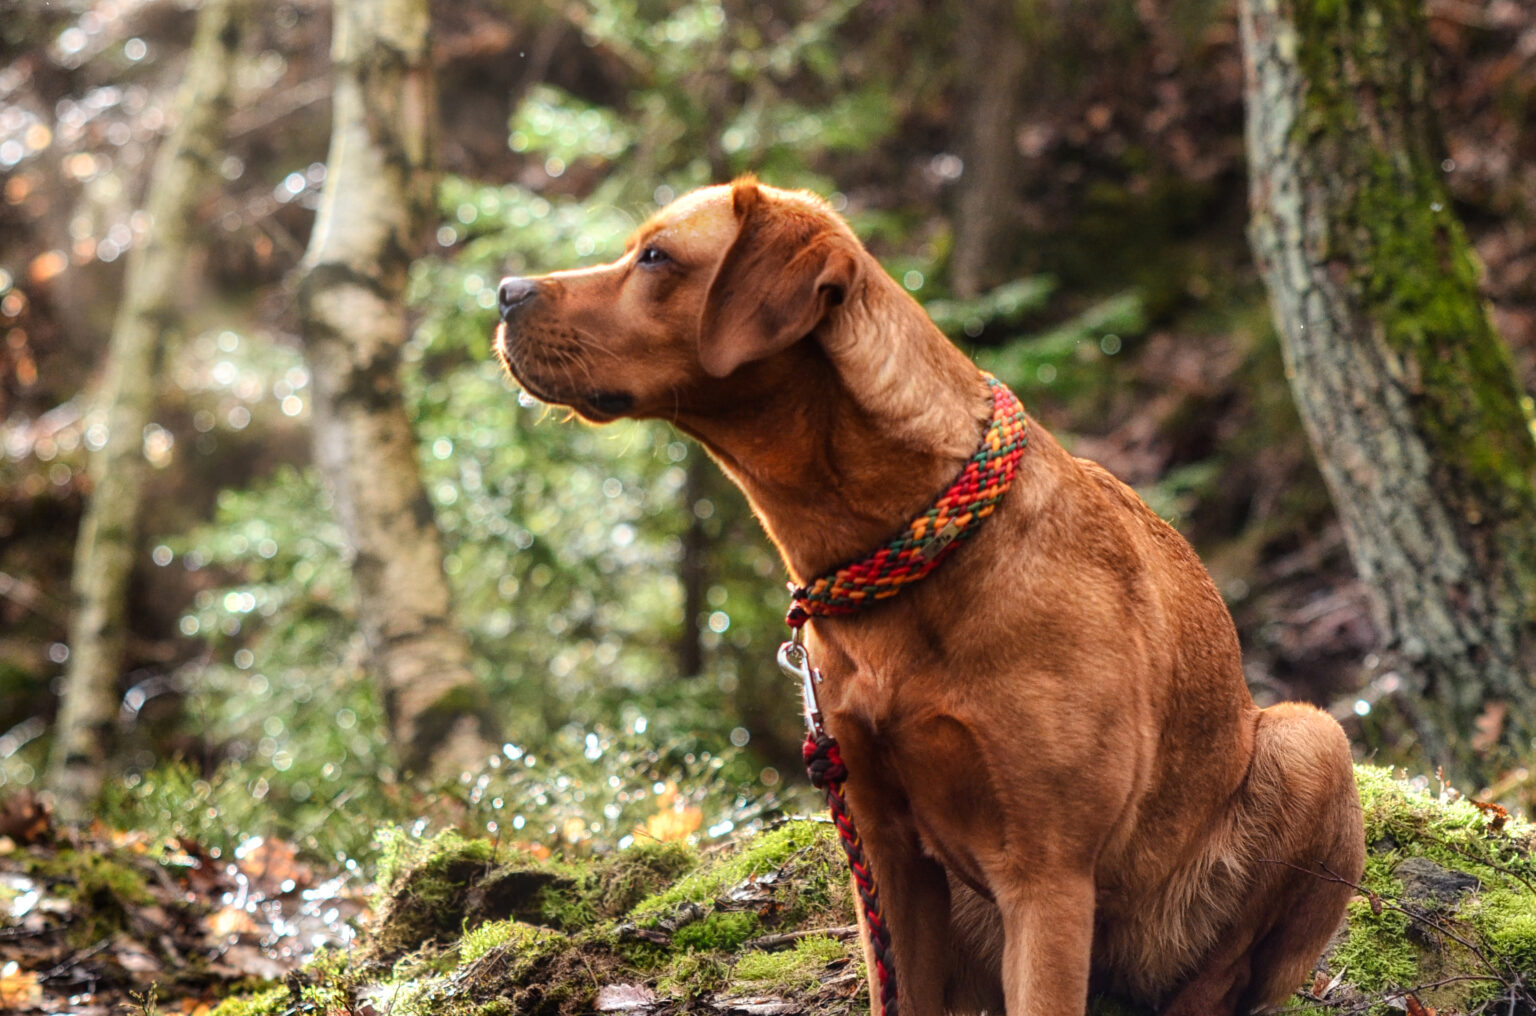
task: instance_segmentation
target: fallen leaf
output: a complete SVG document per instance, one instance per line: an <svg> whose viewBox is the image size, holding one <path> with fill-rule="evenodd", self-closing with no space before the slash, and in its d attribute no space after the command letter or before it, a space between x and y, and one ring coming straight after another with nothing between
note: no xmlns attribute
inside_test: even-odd
<svg viewBox="0 0 1536 1016"><path fill-rule="evenodd" d="M297 849L284 841L272 838L252 837L236 848L235 855L241 869L253 883L261 886L269 893L279 892L284 893L312 885L314 878L312 870L297 861Z"/></svg>
<svg viewBox="0 0 1536 1016"><path fill-rule="evenodd" d="M670 808L659 812L649 817L643 827L638 827L635 832L636 837L648 837L659 842L680 841L686 839L702 825L702 811L695 807L689 806L681 808Z"/></svg>
<svg viewBox="0 0 1536 1016"><path fill-rule="evenodd" d="M1496 803L1492 803L1473 800L1469 802L1481 811L1488 819L1487 827L1490 832L1498 832L1503 829L1509 817L1509 813L1506 808Z"/></svg>
<svg viewBox="0 0 1536 1016"><path fill-rule="evenodd" d="M258 932L258 928L251 915L242 907L232 905L224 907L207 918L206 923L209 934L217 940L233 935Z"/></svg>
<svg viewBox="0 0 1536 1016"><path fill-rule="evenodd" d="M595 1009L599 1012L623 1012L645 1007L655 1001L656 994L644 985L618 984L604 986L599 991L595 1001Z"/></svg>
<svg viewBox="0 0 1536 1016"><path fill-rule="evenodd" d="M1486 753L1497 746L1503 733L1508 710L1507 704L1501 701L1495 700L1488 702L1480 714L1473 722L1474 732L1469 742L1476 752Z"/></svg>
<svg viewBox="0 0 1536 1016"><path fill-rule="evenodd" d="M13 841L13 845L27 846L43 843L52 839L51 812L49 805L30 789L23 789L7 796L0 804L0 836Z"/></svg>
<svg viewBox="0 0 1536 1016"><path fill-rule="evenodd" d="M42 1000L42 991L36 972L20 970L17 961L9 961L0 968L0 1006L8 1010L36 1007Z"/></svg>

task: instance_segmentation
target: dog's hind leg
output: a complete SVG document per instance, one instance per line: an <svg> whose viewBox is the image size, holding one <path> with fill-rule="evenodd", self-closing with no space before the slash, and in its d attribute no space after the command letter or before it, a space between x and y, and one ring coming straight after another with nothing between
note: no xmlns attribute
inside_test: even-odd
<svg viewBox="0 0 1536 1016"><path fill-rule="evenodd" d="M1003 930L996 906L961 881L951 877L949 885L952 900L948 971L945 993L946 1011L953 1016L975 1016L1004 1013L1004 999L1000 974L1003 944Z"/></svg>
<svg viewBox="0 0 1536 1016"><path fill-rule="evenodd" d="M1249 774L1240 795L1234 828L1247 843L1243 853L1248 876L1242 907L1211 953L1161 1011L1164 1016L1223 1016L1246 1013L1280 1002L1300 987L1340 922L1353 889L1345 882L1359 882L1365 851L1360 808L1347 741L1336 722L1311 706L1288 703L1265 709L1260 716Z"/></svg>
<svg viewBox="0 0 1536 1016"><path fill-rule="evenodd" d="M1261 852L1262 863L1281 877L1273 912L1278 916L1266 933L1257 938L1252 953L1252 981L1240 1004L1250 1008L1281 1002L1304 982L1340 923L1349 900L1362 875L1366 850L1361 809L1348 744L1338 724L1325 714L1307 705L1283 704L1263 710L1254 764L1263 760L1284 768L1277 807L1285 809L1281 843L1292 844L1288 857L1272 858Z"/></svg>

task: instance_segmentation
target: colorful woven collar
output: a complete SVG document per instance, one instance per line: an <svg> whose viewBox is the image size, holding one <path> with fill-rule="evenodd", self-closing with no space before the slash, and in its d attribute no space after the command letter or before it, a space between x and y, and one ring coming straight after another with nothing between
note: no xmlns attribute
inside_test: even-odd
<svg viewBox="0 0 1536 1016"><path fill-rule="evenodd" d="M791 628L800 628L810 617L853 614L870 603L897 595L904 587L925 577L963 540L972 535L1009 489L1018 460L1027 446L1026 421L1023 406L1006 385L986 373L993 400L993 419L977 450L956 479L927 511L915 518L900 534L867 556L820 577L805 586L791 586L791 605L785 620Z"/></svg>

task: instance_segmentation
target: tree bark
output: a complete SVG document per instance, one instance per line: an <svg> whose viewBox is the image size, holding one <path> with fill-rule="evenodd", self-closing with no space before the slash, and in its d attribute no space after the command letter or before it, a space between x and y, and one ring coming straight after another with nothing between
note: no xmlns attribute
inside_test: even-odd
<svg viewBox="0 0 1536 1016"><path fill-rule="evenodd" d="M145 204L152 223L143 241L131 250L126 265L123 295L113 326L106 365L95 412L107 423L107 441L89 457L91 493L76 544L73 577L75 608L70 619L70 654L47 780L62 818L75 822L87 817L86 807L100 790L119 706L118 679L124 662L128 585L137 549L142 497L148 466L143 454L143 432L154 410L156 369L166 336L179 318L178 300L192 234L195 204L212 175L230 105L231 70L239 41L243 4L225 0L206 0L199 13L183 84L175 99L176 125L157 154Z"/></svg>
<svg viewBox="0 0 1536 1016"><path fill-rule="evenodd" d="M1000 240L1008 226L1007 210L1013 194L1014 171L1018 164L1015 138L1019 101L1026 63L1025 42L1015 11L1015 0L972 0L962 5L957 40L957 54L967 88L966 105L958 119L963 167L958 184L954 243L950 260L950 283L957 297L970 297L1001 281L995 266Z"/></svg>
<svg viewBox="0 0 1536 1016"><path fill-rule="evenodd" d="M1426 699L1417 709L1419 734L1432 758L1464 776L1483 778L1528 750L1536 727L1536 454L1529 399L1517 383L1509 354L1493 329L1481 298L1477 265L1441 182L1441 145L1427 97L1427 54L1422 11L1416 0L1241 0L1253 214L1249 237L1271 296L1291 386L1362 578L1375 592L1388 666L1397 666ZM1503 744L1490 755L1473 749L1469 737L1479 716Z"/></svg>
<svg viewBox="0 0 1536 1016"><path fill-rule="evenodd" d="M409 332L403 296L410 264L433 221L432 125L436 112L429 60L429 21L427 0L336 0L332 51L334 67L333 129L325 188L298 289L302 330L315 385L314 426L316 455L352 549L358 613L374 674L382 685L399 757L405 769L447 777L482 762L495 748L493 712L471 671L467 641L454 623L440 537L420 473L415 436L404 405L400 375L401 351Z"/></svg>

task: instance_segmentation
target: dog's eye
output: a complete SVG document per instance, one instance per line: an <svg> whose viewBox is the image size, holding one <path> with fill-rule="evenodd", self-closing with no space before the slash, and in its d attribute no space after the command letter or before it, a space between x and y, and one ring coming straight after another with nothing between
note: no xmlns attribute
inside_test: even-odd
<svg viewBox="0 0 1536 1016"><path fill-rule="evenodd" d="M649 246L642 249L637 258L637 263L641 265L654 266L662 264L670 260L669 256L658 247Z"/></svg>

